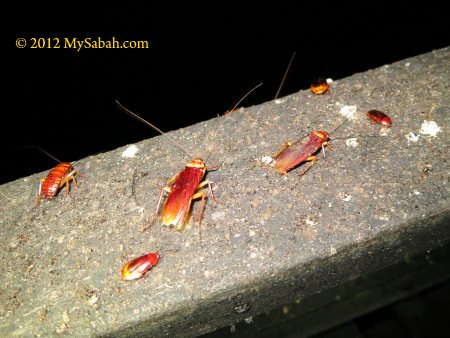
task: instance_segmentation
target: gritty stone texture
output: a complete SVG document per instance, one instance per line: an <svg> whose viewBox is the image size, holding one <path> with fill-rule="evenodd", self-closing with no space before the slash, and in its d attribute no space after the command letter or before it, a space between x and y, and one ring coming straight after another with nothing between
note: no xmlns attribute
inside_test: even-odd
<svg viewBox="0 0 450 338"><path fill-rule="evenodd" d="M73 189L71 199L63 191L53 200L45 200L36 208L34 202L39 179L48 173L40 173L0 186L0 240L1 244L0 317L0 336L156 336L196 336L308 296L402 260L413 254L439 247L449 242L448 156L450 105L450 47L334 81L331 95L314 96L307 90L261 105L238 110L227 117L213 119L168 134L214 166L225 160L219 170L208 173L207 178L214 182L215 193L221 204L209 199L204 212L201 228L195 223L183 232L148 222L155 210L162 185L190 160L163 137L152 138L135 144L138 149L133 156L122 156L129 145L116 150L82 159L75 164L79 173L79 189ZM284 177L263 162L264 155L273 155L286 140L296 140L315 130L331 131L341 124L334 134L333 149L300 179L298 167ZM146 278L131 282L120 281L120 270L124 263L135 256L158 250L162 259ZM386 111L394 123L390 129L371 123L364 113L372 108ZM440 129L435 135L420 133L425 121L434 121ZM354 119L346 119L338 113L346 106L357 106ZM345 143L348 137L357 138L350 146ZM193 216L197 214L199 203L194 204Z"/></svg>

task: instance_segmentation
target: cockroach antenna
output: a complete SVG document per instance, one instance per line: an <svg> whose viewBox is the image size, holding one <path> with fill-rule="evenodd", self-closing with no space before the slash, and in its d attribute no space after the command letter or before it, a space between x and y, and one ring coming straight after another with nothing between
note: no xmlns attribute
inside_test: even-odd
<svg viewBox="0 0 450 338"><path fill-rule="evenodd" d="M378 135L356 135L352 136L340 137L337 138L335 137L329 139L336 140L347 139L351 138L362 137L378 137ZM343 122L342 122L333 129L329 134L329 135L333 135L344 123L350 119L350 117L346 117Z"/></svg>
<svg viewBox="0 0 450 338"><path fill-rule="evenodd" d="M349 118L347 118L349 117L345 118L345 120L335 127L330 133L330 134L334 134L334 132L335 132L347 121L348 121Z"/></svg>
<svg viewBox="0 0 450 338"><path fill-rule="evenodd" d="M140 121L149 126L171 141L174 145L191 158L193 157L188 150L187 150L177 142L157 127L131 111L123 106L124 105L120 104L118 100L116 100L116 104L118 108Z"/></svg>
<svg viewBox="0 0 450 338"><path fill-rule="evenodd" d="M235 105L230 111L231 112L233 112L243 100L259 87L264 84L262 83L260 83L254 87L243 96ZM212 135L215 136L220 129L228 118L230 116L226 116L223 120L221 124L215 129L215 133ZM219 165L217 166L215 166L215 168L219 168L221 166ZM207 160L210 154L209 154L206 157ZM206 152L209 153L211 152L209 151ZM214 170L209 170L212 171Z"/></svg>
<svg viewBox="0 0 450 338"><path fill-rule="evenodd" d="M281 82L277 92L274 99L275 100L277 99L284 84L288 73L289 71L294 58L295 58L296 54L296 52L294 52L290 60L288 65Z"/></svg>
<svg viewBox="0 0 450 338"><path fill-rule="evenodd" d="M249 95L255 90L263 84L264 83L259 83L258 85L253 88L238 101L231 111L235 110L240 103Z"/></svg>
<svg viewBox="0 0 450 338"><path fill-rule="evenodd" d="M30 148L39 150L40 151L51 158L60 163L62 162L57 158L42 148L38 146L34 145L26 145L22 147L22 149L26 149Z"/></svg>

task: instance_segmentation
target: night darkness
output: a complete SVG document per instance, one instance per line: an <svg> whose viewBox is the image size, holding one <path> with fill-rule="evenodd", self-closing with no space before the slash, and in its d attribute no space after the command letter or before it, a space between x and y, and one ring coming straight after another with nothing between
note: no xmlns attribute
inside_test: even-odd
<svg viewBox="0 0 450 338"><path fill-rule="evenodd" d="M45 7L17 9L14 15L12 34L6 43L11 59L5 66L9 78L6 82L6 107L2 114L2 143L6 149L1 162L1 183L49 169L57 163L38 151L24 146L38 145L63 161L72 161L155 136L156 132L119 111L114 104L115 99L168 132L216 116L232 108L245 93L260 82L265 84L245 100L244 106L259 104L273 99L293 51L297 54L280 96L308 88L313 78L320 76L338 79L379 66L450 45L448 18L443 8L406 3L396 8L378 1L369 4L330 6L323 2L310 2L293 7L274 2L270 5L232 3L215 7L205 4L197 9L180 7L175 4L164 7L147 4L131 5L127 8L109 6L98 10L90 7L49 12ZM98 39L145 40L149 45L148 49L54 49L15 48L16 38L60 38Z"/></svg>

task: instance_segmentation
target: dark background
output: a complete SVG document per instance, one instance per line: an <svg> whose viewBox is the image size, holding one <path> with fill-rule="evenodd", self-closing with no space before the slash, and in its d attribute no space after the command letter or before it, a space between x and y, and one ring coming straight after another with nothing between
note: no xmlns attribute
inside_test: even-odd
<svg viewBox="0 0 450 338"><path fill-rule="evenodd" d="M3 13L9 17L11 33L6 43L9 61L4 64L6 93L2 115L2 144L6 150L2 156L0 184L53 167L57 163L38 151L23 146L38 145L63 161L74 161L92 154L106 151L156 135L153 130L124 114L115 107L115 99L166 131L180 128L218 115L230 110L245 93L260 82L265 84L245 100L244 107L273 100L293 51L297 54L280 96L308 88L315 77L322 76L338 79L379 66L450 45L448 13L436 3L428 1L418 5L411 2L398 3L395 7L390 3L373 1L357 4L346 2L309 2L296 4L227 2L221 5L214 2L197 3L198 7L181 8L177 3L165 2L164 6L147 2L121 7L109 4L94 9L94 3L63 8L55 5L23 6ZM149 49L83 49L79 51L68 49L16 49L15 40L22 37L30 43L30 38L93 38L148 41Z"/></svg>

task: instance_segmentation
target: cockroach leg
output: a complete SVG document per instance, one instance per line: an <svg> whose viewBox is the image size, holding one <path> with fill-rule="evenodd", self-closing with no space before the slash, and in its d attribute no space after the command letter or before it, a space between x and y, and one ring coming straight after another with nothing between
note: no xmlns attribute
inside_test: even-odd
<svg viewBox="0 0 450 338"><path fill-rule="evenodd" d="M212 182L207 180L199 184L198 188L196 189L200 191L198 191L193 195L192 200L197 199L201 197L200 209L197 217L197 221L201 224L201 219L206 201L206 194L204 190L199 190L202 189L207 185L209 189L209 191L214 201L219 204L223 204L218 200L217 200L213 192L212 187Z"/></svg>
<svg viewBox="0 0 450 338"><path fill-rule="evenodd" d="M301 178L317 161L317 156L313 155L314 156L310 156L304 161L309 161L309 162L306 167L299 175Z"/></svg>
<svg viewBox="0 0 450 338"><path fill-rule="evenodd" d="M331 151L331 144L330 146L329 142L324 142L321 147L322 147L323 158L327 157L325 155L325 146L327 146L329 151L330 149Z"/></svg>
<svg viewBox="0 0 450 338"><path fill-rule="evenodd" d="M165 186L161 189L161 193L159 198L156 210L154 215L149 223L152 225L158 217L161 207L162 201L166 192L168 195L171 191L170 182L174 180L177 175L176 175L169 180L168 181L166 186Z"/></svg>
<svg viewBox="0 0 450 338"><path fill-rule="evenodd" d="M63 179L60 185L62 187L65 183L66 185L66 192L69 197L70 195L70 183L73 182L77 188L77 181L75 177L73 176L76 174L80 174L76 171L73 171L69 173L69 175L65 178Z"/></svg>
<svg viewBox="0 0 450 338"><path fill-rule="evenodd" d="M212 197L215 202L219 204L222 204L222 202L221 202L216 198L212 189L212 186L213 182L206 180L199 185L198 189L200 189L207 185L208 185L209 190Z"/></svg>
<svg viewBox="0 0 450 338"><path fill-rule="evenodd" d="M157 207L155 213L150 222L150 226L151 225L155 222L158 217L161 207L162 203L165 193L170 194L172 190L171 186L172 186L173 183L179 175L180 174L176 174L166 182L166 185L161 189L161 193L158 202Z"/></svg>
<svg viewBox="0 0 450 338"><path fill-rule="evenodd" d="M198 221L200 225L202 220L201 218L203 213L206 200L206 194L204 190L201 191L199 191L193 195L193 200L201 197L200 209L197 218L197 223Z"/></svg>
<svg viewBox="0 0 450 338"><path fill-rule="evenodd" d="M282 153L288 148L292 145L293 142L291 141L286 141L278 152L272 157L272 161L276 160L281 154Z"/></svg>
<svg viewBox="0 0 450 338"><path fill-rule="evenodd" d="M43 179L40 179L40 182L38 191L38 195L36 197L36 202L35 206L38 206L40 204L42 192L42 187L45 180L45 178L41 178Z"/></svg>

